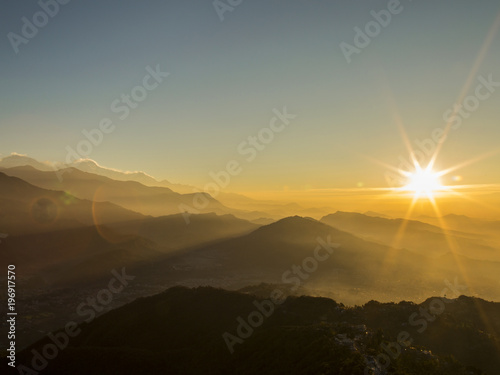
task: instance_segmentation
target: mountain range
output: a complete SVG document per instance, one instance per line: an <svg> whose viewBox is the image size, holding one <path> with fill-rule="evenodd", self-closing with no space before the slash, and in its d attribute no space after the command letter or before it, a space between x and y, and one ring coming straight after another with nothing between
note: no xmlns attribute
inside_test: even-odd
<svg viewBox="0 0 500 375"><path fill-rule="evenodd" d="M171 287L180 285L188 287L212 286L255 293L249 286L264 283L282 286L290 294L328 297L352 306L365 304L374 299L386 303L396 300L410 300L420 303L452 286L463 294L496 301L500 300L498 275L500 263L497 223L461 216L446 216L449 230L443 230L433 218L407 221L377 213L331 212L318 219L299 215L280 217L286 212L308 210L296 204L281 206L259 202L267 211L250 211L252 199L233 195L233 203L244 200L247 207L230 208L205 193L209 206L188 216L179 210L179 205L189 205L196 193L184 194L163 186L149 186L137 181L123 181L71 167L59 170L59 175L48 165L18 155L0 160L0 232L5 233L0 244L0 266L16 263L18 282L24 290L18 300L27 314L19 319L18 326L24 338L19 340L22 348L57 328L61 320L69 316L81 323L73 311L80 299L98 292L109 278L110 270L125 269L135 276L134 286L100 314L141 297L149 296ZM364 361L371 353L360 350L361 357L345 355L353 361ZM204 303L223 298L211 290ZM311 335L308 328L294 336L294 340ZM56 301L45 305L33 304L32 299ZM122 348L111 348L111 352L122 357ZM61 360L64 368L71 359L65 356ZM183 327L192 322L173 320ZM88 341L90 347L102 345L97 341ZM75 347L75 356L87 355ZM324 209L310 209L317 216ZM237 364L225 363L232 369L239 368ZM405 236L397 237L403 227ZM180 295L192 293L183 289ZM357 367L346 367L355 373ZM335 336L323 338L336 341ZM388 309L384 304L379 312Z"/></svg>
<svg viewBox="0 0 500 375"><path fill-rule="evenodd" d="M131 172L118 170L101 166L91 159L81 159L69 164L60 164L48 162L40 162L25 155L13 154L0 159L0 169L7 169L19 167L32 167L40 171L54 172L59 182L71 168L84 172L118 181L134 181L149 187L164 187L181 194L203 193L204 196L209 196L196 186L172 183L166 180L159 180L141 171ZM311 215L320 217L332 211L329 207L318 208L304 208L294 203L290 204L278 204L272 201L263 201L249 198L243 195L221 191L215 197L225 208L209 206L216 212L236 214L240 217L251 220L257 220L261 223L268 223L273 219L283 218L292 214ZM163 212L162 214L171 214L179 212L178 208L176 211ZM211 212L201 208L200 212ZM238 207L238 209L228 209L227 207ZM192 200L189 205L193 206Z"/></svg>

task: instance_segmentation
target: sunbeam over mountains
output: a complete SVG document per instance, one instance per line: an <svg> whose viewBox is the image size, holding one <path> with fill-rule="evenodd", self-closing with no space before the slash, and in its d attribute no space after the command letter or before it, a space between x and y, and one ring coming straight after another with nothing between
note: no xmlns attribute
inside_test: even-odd
<svg viewBox="0 0 500 375"><path fill-rule="evenodd" d="M4 2L0 16L2 90L0 90L0 375L135 375L139 374L212 375L500 375L500 105L500 1L440 0L303 1L299 0L125 1L18 0Z"/></svg>

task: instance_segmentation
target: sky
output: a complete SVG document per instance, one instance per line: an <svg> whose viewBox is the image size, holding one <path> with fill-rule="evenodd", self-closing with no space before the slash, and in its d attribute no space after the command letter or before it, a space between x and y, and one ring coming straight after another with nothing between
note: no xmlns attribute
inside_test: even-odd
<svg viewBox="0 0 500 375"><path fill-rule="evenodd" d="M453 107L465 87L463 98L476 95L478 87L486 81L500 82L500 34L491 30L500 13L498 0L399 1L299 1L229 0L217 2L196 0L160 1L146 0L70 1L54 10L53 1L46 1L54 15L44 20L40 4L34 1L5 0L0 19L1 90L0 95L0 157L16 152L42 160L65 162L69 148L108 167L126 170L141 170L160 179L202 186L234 160L239 167L227 188L232 191L272 191L388 187L386 165L399 166L408 156L401 129L415 147L418 140L431 150L436 145L425 141L447 125L444 116ZM471 99L460 124L456 118L434 167L441 170L499 149L500 87L479 88L481 99ZM443 177L445 183L494 184L500 180L500 154L495 154ZM106 130L89 149L85 131L95 135L102 121ZM121 95L136 95L126 113ZM373 35L355 41L356 27ZM384 26L376 26L372 12L380 12ZM38 23L36 35L25 25L25 20ZM358 52L346 55L340 45L348 44ZM159 77L146 79L153 69L162 72ZM285 120L274 117L285 112L289 115ZM257 135L257 146L247 139Z"/></svg>

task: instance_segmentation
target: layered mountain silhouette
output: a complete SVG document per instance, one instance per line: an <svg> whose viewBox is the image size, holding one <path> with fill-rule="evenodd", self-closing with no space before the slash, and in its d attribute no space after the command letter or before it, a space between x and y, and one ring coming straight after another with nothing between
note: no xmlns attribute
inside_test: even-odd
<svg viewBox="0 0 500 375"><path fill-rule="evenodd" d="M58 173L38 170L29 166L24 166L2 170L7 174L18 177L35 185L47 189L67 191L80 198L98 201L108 201L147 215L158 216L182 212L180 206L185 210L191 212L198 211L193 199L199 199L207 205L200 211L226 213L227 209L209 195L205 193L194 194L180 194L164 187L150 187L134 181L117 181L106 177L84 172L74 168L61 169Z"/></svg>
<svg viewBox="0 0 500 375"><path fill-rule="evenodd" d="M101 166L91 159L81 159L69 164L43 163L24 155L15 154L0 159L0 168L32 167L41 171L54 172L59 181L73 168L84 172L118 181L134 181L150 187L162 187L170 189L177 193L189 195L194 198L193 193L203 193L202 189L193 186L173 183L166 180L159 180L143 172L126 172ZM328 208L304 208L294 203L290 204L280 204L270 201L263 201L252 199L240 194L221 191L216 197L218 201L223 204L223 208L214 206L212 200L199 212L211 212L235 214L240 217L251 220L256 220L260 223L268 223L272 220L296 214L321 217L332 210ZM25 171L22 176L20 171L6 171L6 173L23 178L29 178L35 176L28 176ZM161 215L178 213L179 209L175 211L161 211ZM147 214L158 215L157 210ZM198 197L199 201L204 204L204 198ZM34 178L31 182L36 185ZM192 200L188 205L193 206ZM203 194L206 198L209 194ZM61 190L62 186L56 187Z"/></svg>
<svg viewBox="0 0 500 375"><path fill-rule="evenodd" d="M324 217L320 221L332 226L355 234L369 240L393 246L401 247L430 256L439 256L453 250L458 253L473 258L500 261L500 255L487 238L476 231L477 227L461 225L460 229L466 228L469 232L451 231L446 231L439 227L418 221L412 220L392 219L370 216L358 213L346 212L338 212Z"/></svg>
<svg viewBox="0 0 500 375"><path fill-rule="evenodd" d="M52 166L21 155L13 155L0 160L0 197L1 267L16 263L16 278L23 291L18 298L27 318L18 321L20 349L59 327L70 317L81 324L83 318L75 313L75 307L100 291L109 281L111 271L125 269L134 276L134 285L98 314L105 314L94 322L82 325L82 333L47 369L46 373L106 373L102 362L106 357L123 364L123 368L110 365L109 372L133 373L141 366L151 372L169 367L175 373L194 373L205 367L216 373L253 373L280 368L289 373L362 373L368 367L383 374L374 361L381 344L393 340L402 329L409 330L407 317L427 304L429 296L447 294L447 313L437 324L393 361L393 373L480 374L470 366L495 374L494 350L498 342L497 306L476 298L457 297L459 293L499 301L498 274L500 268L498 248L498 222L451 215L440 219L428 218L406 221L374 212L365 213L339 212L322 216L328 208L306 208L293 203L281 205L232 194L219 195L237 208L229 208L206 193L183 194L165 186L156 186L147 174L111 171L89 161L78 162L81 169L72 167L55 170ZM290 298L248 342L238 347L233 356L229 356L221 333L236 329L238 314L249 314L247 302L266 297L278 285ZM174 286L217 286L240 293L203 288L192 290L178 287L151 298L142 298ZM255 360L256 347L286 360L287 367L266 354ZM328 299L298 298L301 294L328 297L355 307L348 308ZM301 216L281 217L288 212L309 212L322 220ZM475 345L469 354L456 342L467 339ZM300 355L294 349L307 342L302 362L292 362ZM195 196L208 202L202 209L193 206ZM106 311L137 299L134 303L105 315ZM143 333L138 331L142 317L147 320ZM390 304L403 299L421 303ZM170 341L161 341L158 335L169 335ZM448 230L439 227L445 219ZM369 327L361 333L361 324Z"/></svg>
<svg viewBox="0 0 500 375"><path fill-rule="evenodd" d="M20 179L0 173L0 230L9 236L3 240L2 250L4 255L1 261L2 265L15 263L20 266L19 276L41 277L50 285L66 282L95 282L98 277L108 273L114 266L132 266L159 256L171 251L211 242L216 240L245 234L258 227L258 225L229 215L219 216L215 214L190 215L190 225L187 225L182 214L162 217L150 217L131 211L109 202L94 202L76 197L65 192L43 189L32 185Z"/></svg>
<svg viewBox="0 0 500 375"><path fill-rule="evenodd" d="M159 186L166 187L181 193L192 193L196 188L192 186L172 183L166 180L160 181L151 176L141 171L131 172L125 172L114 169L103 167L91 159L81 159L69 164L63 164L43 163L36 160L25 155L13 154L0 159L0 168L11 168L16 167L29 166L42 171L55 171L68 168L75 168L84 172L90 173L110 178L119 181L136 181L148 186Z"/></svg>
<svg viewBox="0 0 500 375"><path fill-rule="evenodd" d="M31 166L23 166L0 170L7 175L18 177L34 185L47 189L66 191L79 198L88 199L99 202L108 201L119 205L123 207L146 215L161 216L182 213L201 213L234 214L239 217L251 220L265 217L267 213L259 212L254 212L228 208L205 192L199 192L187 194L181 194L165 187L147 186L135 181L118 181L107 177L81 171L75 168L67 168L56 171L40 171Z"/></svg>
<svg viewBox="0 0 500 375"><path fill-rule="evenodd" d="M498 269L498 262L486 262L480 255L496 255L495 250L484 245L476 245L473 251L467 248L459 253L447 250L444 244L445 236L438 227L415 221L408 222L400 250L391 246L402 221L351 213L339 213L324 217L321 222L309 218L291 217L261 227L230 215L220 216L214 214L192 215L188 226L183 214L160 217L147 217L111 203L79 199L69 192L82 197L96 198L104 190L115 202L132 201L131 196L152 207L156 199L152 191L163 197L183 197L165 188L148 187L136 182L117 181L72 169L68 170L61 183L54 172L42 172L27 166L5 170L33 182L53 189L62 187L66 192L41 189L14 177L0 175L0 187L3 203L3 231L13 236L41 232L55 232L54 237L73 237L76 243L85 243L86 234L66 235L65 229L94 226L102 239L110 244L110 251L126 238L136 238L150 241L151 245L143 253L150 257L149 249L164 253L183 250L180 254L158 262L147 272L172 282L176 280L226 280L226 285L236 285L251 281L280 281L282 274L314 253L319 238L340 244L327 260L320 263L314 273L302 281L311 287L355 303L369 299L370 293L377 293L377 299L386 300L395 295L404 298L405 294L417 300L440 288L445 278L465 277L465 270L473 280L473 285L490 298L494 298L493 278ZM473 234L455 232L456 239L467 246L472 240ZM95 254L87 259L89 269L99 261ZM37 240L41 244L58 243L47 236ZM74 273L84 279L88 272Z"/></svg>
<svg viewBox="0 0 500 375"><path fill-rule="evenodd" d="M194 246L213 241L237 236L248 233L259 227L259 225L242 219L237 218L232 215L218 215L214 213L207 214L190 215L189 220L189 225L187 225L183 215L181 214L116 223L109 226L111 228L123 234L135 233L153 241L162 247L163 251L175 250Z"/></svg>
<svg viewBox="0 0 500 375"><path fill-rule="evenodd" d="M500 237L500 221L488 220L483 220L462 215L449 214L442 218L448 227L455 230L472 232L495 236L496 238ZM427 217L423 217L422 220L428 222L438 224L441 222L438 218Z"/></svg>
<svg viewBox="0 0 500 375"><path fill-rule="evenodd" d="M250 281L287 282L291 285L304 286L321 294L341 299L349 303L362 303L372 298L389 301L395 298L421 300L433 293L443 290L446 280L467 278L468 286L487 298L496 299L500 297L495 285L500 263L473 259L451 253L436 257L427 256L403 249L397 249L381 244L368 241L310 218L290 217L259 228L249 234L189 250L169 259L160 268L169 267L175 269L179 279L188 280L218 280L223 286L236 285ZM317 262L317 266L303 263L306 258L314 257L316 248L327 241L331 244L339 244L326 259ZM314 269L313 272L293 271L295 267ZM148 270L148 274L155 274L154 270Z"/></svg>
<svg viewBox="0 0 500 375"><path fill-rule="evenodd" d="M43 171L54 171L55 169L51 164L47 163L40 162L33 158L29 157L25 155L18 154L14 154L4 157L0 159L0 168L10 168L24 166L30 166L36 169Z"/></svg>
<svg viewBox="0 0 500 375"><path fill-rule="evenodd" d="M39 188L18 178L9 176L0 172L0 201L1 205L0 218L0 227L3 232L12 235L51 231L98 224L141 219L145 216L108 202L95 202L85 199L79 199L70 193Z"/></svg>

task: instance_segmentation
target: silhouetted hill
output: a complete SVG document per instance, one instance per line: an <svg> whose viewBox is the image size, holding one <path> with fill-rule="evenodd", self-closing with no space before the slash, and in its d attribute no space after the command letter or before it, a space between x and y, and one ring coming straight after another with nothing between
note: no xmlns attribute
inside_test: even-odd
<svg viewBox="0 0 500 375"><path fill-rule="evenodd" d="M34 185L47 189L69 191L73 195L82 199L87 199L99 202L108 201L119 205L125 208L139 212L145 215L160 216L177 214L182 212L201 213L233 214L239 217L250 220L266 217L266 213L252 210L248 211L229 208L225 206L205 192L194 192L187 194L182 194L175 192L168 188L157 186L148 186L136 181L119 181L100 175L84 172L76 168L68 168L62 169L57 172L51 171L41 171L29 166L24 166L0 170L6 174L20 178Z"/></svg>
<svg viewBox="0 0 500 375"><path fill-rule="evenodd" d="M428 295L437 293L443 289L445 279L453 280L457 277L468 282L468 291L495 300L500 299L496 286L497 277L500 264L496 262L475 260L449 253L440 257L430 257L403 249L398 249L365 240L310 218L290 217L259 228L249 234L185 251L161 263L156 264L145 273L151 277L165 278L159 270L172 269L170 275L190 286L195 285L215 285L238 288L251 283L262 282L279 283L283 282L313 290L317 293L351 303L365 302L373 298L384 301L399 299L423 300Z"/></svg>
<svg viewBox="0 0 500 375"><path fill-rule="evenodd" d="M450 214L443 217L442 220L451 228L456 230L473 232L491 235L498 237L500 236L500 221L486 220L468 217L469 216L461 215ZM435 223L440 221L436 218L431 218L430 217L426 218L426 222L427 221Z"/></svg>
<svg viewBox="0 0 500 375"><path fill-rule="evenodd" d="M312 219L295 216L286 218L261 227L247 235L213 244L195 251L197 255L219 256L235 267L262 266L262 269L271 268L277 270L289 268L294 262L301 261L306 257L312 255L318 244L318 237L325 241L330 237L332 243L339 244L343 253L349 249L356 251L382 252L388 250L386 246L366 242L350 234L331 227Z"/></svg>
<svg viewBox="0 0 500 375"><path fill-rule="evenodd" d="M193 201L195 194L179 194L166 187L159 187L147 186L135 181L117 181L104 176L83 172L75 168L62 169L58 173L41 171L29 166L2 170L6 174L20 178L34 185L47 189L67 191L80 198L98 201L108 201L143 214L157 216L180 213L179 205L184 205L189 212L196 212ZM199 211L208 212L226 213L227 209L209 195L205 193L200 193L207 205Z"/></svg>
<svg viewBox="0 0 500 375"><path fill-rule="evenodd" d="M409 220L405 223L403 219L391 219L369 216L363 214L350 212L339 212L322 217L321 221L336 228L352 233L365 239L393 246L401 247L430 256L442 255L447 252L454 251L472 258L500 261L500 254L496 247L481 236L465 232L450 231L446 233L440 227L414 220ZM456 247L451 250L449 236L452 236Z"/></svg>
<svg viewBox="0 0 500 375"><path fill-rule="evenodd" d="M420 314L421 309L429 310L431 301L443 301L438 297L418 305L408 302L382 304L373 301L362 307L348 308L330 299L307 297L289 297L279 305L267 301L266 317L255 306L263 304L262 299L252 295L209 288L190 289L175 287L155 296L139 299L80 326L81 332L69 340L68 346L47 362L47 367L39 373L52 375L165 373L180 374L349 374L384 373L421 375L436 374L448 375L482 374L481 369L491 375L498 374L500 359L495 353L499 338L498 323L500 315L500 304L464 297L446 301L445 309L438 314L435 309L425 330L420 333L421 323L410 323L413 314ZM47 338L18 354L18 363L31 367L33 352L43 353L43 347L53 342ZM245 338L233 343L228 337L239 337L238 327L246 324L247 328ZM483 324L485 310L496 325L490 330ZM261 317L253 327L247 324L250 314ZM402 331L406 332L404 341L397 343Z"/></svg>
<svg viewBox="0 0 500 375"><path fill-rule="evenodd" d="M9 168L29 166L41 171L53 171L72 167L82 171L106 177L120 181L136 181L148 186L160 186L168 188L180 193L191 193L195 188L192 186L172 183L166 180L160 181L151 176L141 171L131 172L125 172L110 168L106 168L101 166L91 159L81 159L69 164L58 164L56 168L47 163L43 163L25 155L13 154L0 159L0 168Z"/></svg>
<svg viewBox="0 0 500 375"><path fill-rule="evenodd" d="M290 217L262 227L247 235L232 239L222 241L190 251L168 261L169 266L185 271L177 276L181 279L193 279L215 277L223 279L260 281L273 283L282 282L283 274L295 265L300 266L306 258L314 256L316 247L320 246L318 238L335 246L339 244L338 248L331 248L329 257L326 249L318 251L326 260L319 262L315 271L307 275L305 280L300 279L301 283L313 288L324 287L334 293L338 293L351 302L350 295L357 288L366 288L364 292L366 300L371 299L367 296L373 292L377 284L383 295L384 289L379 286L389 284L382 276L387 269L384 265L385 260L391 249L387 246L371 243L312 219L297 217ZM416 287L414 282L405 282L404 280L409 271L420 273L414 265L418 263L427 263L426 259L403 250L397 257L398 267L393 270L392 279L409 286L412 292ZM287 280L297 283L299 281L289 274ZM394 285L385 290L389 293L394 293ZM364 298L356 294L355 298Z"/></svg>
<svg viewBox="0 0 500 375"><path fill-rule="evenodd" d="M164 248L164 250L170 250L183 248L201 244L219 239L234 237L241 235L246 234L259 227L258 225L242 219L237 218L232 215L217 215L213 213L208 214L190 215L190 221L188 226L182 214L172 215L114 224L109 226L121 233L128 234L134 233L146 238L150 239Z"/></svg>
<svg viewBox="0 0 500 375"><path fill-rule="evenodd" d="M246 197L240 194L221 192L217 195L217 200L196 187L187 185L172 183L166 180L159 181L143 172L125 172L101 166L91 159L81 159L69 164L56 164L42 163L26 156L18 155L12 155L0 160L0 169L9 175L21 178L37 186L58 190L67 190L68 186L72 188L72 193L81 198L90 199L95 199L92 194L95 190L95 184L90 186L88 181L83 181L75 184L74 178L78 177L88 180L88 176L75 173L72 179L68 179L70 173L76 171L87 173L94 180L106 184L106 188L97 195L98 200L102 200L109 192L109 186L105 183L111 180L118 182L136 182L147 187L168 189L163 191L149 190L150 194L165 194L169 192L177 194L164 201L157 200L158 206L146 202L146 207L141 207L137 199L127 202L123 200L115 201L124 197L115 197L116 192L112 193L108 200L139 212L156 216L180 213L179 204L185 204L184 211L205 213L214 212L221 214L233 214L245 219L252 220L263 218L276 219L299 213L304 214L310 213L316 216L321 216L331 211L331 209L305 209L295 204L279 204L269 201L260 201ZM193 199L206 206L198 210ZM144 191L135 193L144 198ZM35 171L51 172L49 174L40 174ZM131 189L131 185L122 185ZM131 204L130 208L124 204ZM196 193L202 194L195 197ZM179 200L183 202L175 202Z"/></svg>
<svg viewBox="0 0 500 375"><path fill-rule="evenodd" d="M389 218L387 219L392 218L388 215L377 212L372 211L368 211L363 213L365 214L363 215L374 217Z"/></svg>
<svg viewBox="0 0 500 375"><path fill-rule="evenodd" d="M18 178L8 176L0 172L0 231L12 235L42 232L93 225L102 225L114 222L133 220L144 218L141 214L128 210L108 202L93 202L83 199L79 199L69 193L44 189L32 185Z"/></svg>

